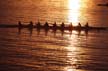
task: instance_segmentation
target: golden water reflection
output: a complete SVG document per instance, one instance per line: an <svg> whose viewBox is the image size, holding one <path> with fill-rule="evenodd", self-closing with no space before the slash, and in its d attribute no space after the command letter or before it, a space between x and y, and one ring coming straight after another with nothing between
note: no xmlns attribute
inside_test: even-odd
<svg viewBox="0 0 108 71"><path fill-rule="evenodd" d="M81 3L80 5L81 1L80 3L81 0L68 0L68 10L69 8L68 15L68 22L72 22L75 27L79 21L80 9Z"/></svg>
<svg viewBox="0 0 108 71"><path fill-rule="evenodd" d="M75 42L73 41L72 40L78 39L77 35L74 35L78 32L74 31L72 36L71 37L67 37L69 40L70 45L69 45L66 47L65 47L68 52L67 55L68 60L66 61L70 64L72 65L70 66L68 66L63 69L66 71L77 71L78 65L78 58L79 60L78 56L79 58L78 54L79 48L78 48L75 46L79 44L80 43L73 44L76 42L77 42L79 41L77 40Z"/></svg>
<svg viewBox="0 0 108 71"><path fill-rule="evenodd" d="M86 53L85 49L86 51L86 49L81 47L82 45L82 41L86 40L86 37L81 37L79 38L77 34L79 33L76 31L72 31L72 35L70 36L66 36L64 37L68 38L69 42L68 40L69 44L69 45L64 48L67 50L67 56L66 57L68 58L67 61L70 65L65 67L64 70L65 71L85 71L81 69L80 70L81 65L84 65L82 64L86 65L86 61L82 61L87 59L85 58L87 57L88 58L90 57L88 56L85 57L84 55L81 55Z"/></svg>

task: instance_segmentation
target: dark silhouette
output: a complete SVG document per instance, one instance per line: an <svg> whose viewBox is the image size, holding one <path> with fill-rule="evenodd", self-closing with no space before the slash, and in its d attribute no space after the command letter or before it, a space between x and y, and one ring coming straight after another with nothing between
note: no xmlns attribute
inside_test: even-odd
<svg viewBox="0 0 108 71"><path fill-rule="evenodd" d="M98 6L107 6L108 8L108 3L104 3L106 4L98 4Z"/></svg>
<svg viewBox="0 0 108 71"><path fill-rule="evenodd" d="M36 23L36 28L39 28L37 29L41 28L41 23L38 21L37 25Z"/></svg>
<svg viewBox="0 0 108 71"><path fill-rule="evenodd" d="M40 30L42 29L38 28L35 30L37 31L37 35L40 35Z"/></svg>
<svg viewBox="0 0 108 71"><path fill-rule="evenodd" d="M31 30L33 27L33 22L31 20L30 23L28 26Z"/></svg>
<svg viewBox="0 0 108 71"><path fill-rule="evenodd" d="M57 25L55 21L52 28L54 29L52 30L55 30L57 29Z"/></svg>
<svg viewBox="0 0 108 71"><path fill-rule="evenodd" d="M48 22L45 22L44 27L47 28L49 27Z"/></svg>
<svg viewBox="0 0 108 71"><path fill-rule="evenodd" d="M54 21L53 27L57 27L56 21L55 23Z"/></svg>
<svg viewBox="0 0 108 71"><path fill-rule="evenodd" d="M86 28L90 28L89 27L88 21L85 26Z"/></svg>
<svg viewBox="0 0 108 71"><path fill-rule="evenodd" d="M49 26L48 22L46 22L43 27L44 28L42 29L49 30Z"/></svg>
<svg viewBox="0 0 108 71"><path fill-rule="evenodd" d="M38 21L36 25L37 34L39 35L40 33L41 27L41 23Z"/></svg>
<svg viewBox="0 0 108 71"><path fill-rule="evenodd" d="M63 37L65 26L65 25L63 21L60 27L60 29Z"/></svg>
<svg viewBox="0 0 108 71"><path fill-rule="evenodd" d="M39 22L34 26L32 21L29 21L31 22L27 25L23 25L20 20L17 25L10 25L0 24L0 28L18 28L18 31L20 35L21 29L26 28L28 28L30 32L31 35L34 27L35 28L40 31L42 29L46 30L44 31L47 32L51 29L55 34L56 32L56 30L60 30L63 35L65 30L66 30L70 32L70 34L73 30L81 32L79 31L85 31L85 32L87 35L89 31L98 31L107 30L107 27L95 27L89 26L88 21L85 26L81 26L80 22L77 26L73 26L71 22L69 26L65 26L64 22L62 22L62 23L59 27L56 23L55 21L54 23L51 27L48 23L47 21L43 26L42 26L40 22Z"/></svg>
<svg viewBox="0 0 108 71"><path fill-rule="evenodd" d="M72 23L70 23L68 27L69 31L72 31L73 27Z"/></svg>
<svg viewBox="0 0 108 71"><path fill-rule="evenodd" d="M63 30L65 26L64 22L62 22L61 27Z"/></svg>
<svg viewBox="0 0 108 71"><path fill-rule="evenodd" d="M90 28L88 22L87 22L84 28L85 28L85 34L88 35L88 32Z"/></svg>
<svg viewBox="0 0 108 71"><path fill-rule="evenodd" d="M56 32L58 27L56 23L55 21L52 27L52 31L53 29L54 36L56 36Z"/></svg>
<svg viewBox="0 0 108 71"><path fill-rule="evenodd" d="M32 35L33 29L33 22L31 20L29 25L28 23L28 29L30 32L30 37Z"/></svg>
<svg viewBox="0 0 108 71"><path fill-rule="evenodd" d="M44 28L45 34L47 37L47 34L49 30L49 26L48 22L45 22L44 27L43 25Z"/></svg>
<svg viewBox="0 0 108 71"><path fill-rule="evenodd" d="M18 34L21 34L22 25L20 20L18 23Z"/></svg>
<svg viewBox="0 0 108 71"><path fill-rule="evenodd" d="M19 21L18 24L20 26L22 26L21 21Z"/></svg>
<svg viewBox="0 0 108 71"><path fill-rule="evenodd" d="M74 26L75 30L81 31L79 30L82 30L82 27L80 23L78 23L78 24L75 28Z"/></svg>
<svg viewBox="0 0 108 71"><path fill-rule="evenodd" d="M23 28L23 24L22 26L21 21L18 22L18 27L19 29Z"/></svg>
<svg viewBox="0 0 108 71"><path fill-rule="evenodd" d="M78 22L78 27L81 28L81 24L79 23Z"/></svg>

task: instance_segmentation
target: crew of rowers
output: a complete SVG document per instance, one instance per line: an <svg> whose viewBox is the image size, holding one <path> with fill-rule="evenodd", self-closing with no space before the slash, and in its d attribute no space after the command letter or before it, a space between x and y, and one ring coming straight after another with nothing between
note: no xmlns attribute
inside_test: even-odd
<svg viewBox="0 0 108 71"><path fill-rule="evenodd" d="M59 26L55 23L57 22L54 22L54 24L52 26L49 26L48 22L44 22L46 23L42 26L40 22L39 22L34 26L37 28L41 28L42 27L46 29L49 29L51 27L55 30L59 27L59 28L64 29L66 28L64 22L61 22L63 23ZM30 23L27 25L26 26L30 28L31 28L35 27L33 26L33 22L31 20ZM73 26L71 22L67 28L71 30L72 30ZM19 27L23 27L25 25L22 25L20 21L18 23ZM84 27L86 28L90 28L89 27L88 21ZM79 22L77 26L75 27L80 28L82 27L80 23Z"/></svg>

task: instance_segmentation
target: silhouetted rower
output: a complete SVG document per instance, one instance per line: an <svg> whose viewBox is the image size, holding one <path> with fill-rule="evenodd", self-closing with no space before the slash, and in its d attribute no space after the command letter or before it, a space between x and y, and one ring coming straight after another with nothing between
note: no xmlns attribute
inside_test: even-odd
<svg viewBox="0 0 108 71"><path fill-rule="evenodd" d="M21 21L19 21L18 24L20 26L22 26Z"/></svg>
<svg viewBox="0 0 108 71"><path fill-rule="evenodd" d="M78 27L81 28L81 24L79 23L78 22Z"/></svg>
<svg viewBox="0 0 108 71"><path fill-rule="evenodd" d="M72 30L73 28L73 26L71 22L69 25L69 30Z"/></svg>
<svg viewBox="0 0 108 71"><path fill-rule="evenodd" d="M49 26L47 21L44 25L45 30L46 29L49 29Z"/></svg>
<svg viewBox="0 0 108 71"><path fill-rule="evenodd" d="M38 20L38 24L37 22L36 26L38 28L42 27L41 26L41 24Z"/></svg>
<svg viewBox="0 0 108 71"><path fill-rule="evenodd" d="M62 22L61 27L63 30L65 26L64 22Z"/></svg>
<svg viewBox="0 0 108 71"><path fill-rule="evenodd" d="M79 22L76 28L77 30L81 30L82 28L81 24Z"/></svg>
<svg viewBox="0 0 108 71"><path fill-rule="evenodd" d="M85 26L86 28L90 28L89 27L88 21Z"/></svg>
<svg viewBox="0 0 108 71"><path fill-rule="evenodd" d="M33 28L33 22L31 20L30 23L28 26L29 28Z"/></svg>
<svg viewBox="0 0 108 71"><path fill-rule="evenodd" d="M18 27L20 30L23 26L21 23L21 21L19 21L18 23Z"/></svg>
<svg viewBox="0 0 108 71"><path fill-rule="evenodd" d="M55 23L54 21L53 28L54 29L58 28L57 27L56 21Z"/></svg>
<svg viewBox="0 0 108 71"><path fill-rule="evenodd" d="M18 23L18 34L21 34L21 31L22 25L20 20Z"/></svg>

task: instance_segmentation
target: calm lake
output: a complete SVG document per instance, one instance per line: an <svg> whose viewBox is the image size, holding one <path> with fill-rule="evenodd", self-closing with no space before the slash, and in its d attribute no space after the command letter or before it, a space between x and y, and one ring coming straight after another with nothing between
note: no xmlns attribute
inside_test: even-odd
<svg viewBox="0 0 108 71"><path fill-rule="evenodd" d="M56 31L56 34L53 30L46 31L42 29L43 30L38 30L34 28L33 30L30 30L26 28L20 30L17 28L0 28L0 71L108 71L108 30L100 31L88 31L88 33L84 31L77 31L73 30L72 32L66 31L62 32L59 30ZM105 27L103 26L108 26L108 7L102 6L97 6L97 4L104 3L108 2L107 0L1 0L0 3L0 24L17 24L18 20L25 24L27 24L31 21L33 21L35 25L36 21L40 21L43 25L47 20L49 24L53 24L56 20L57 24L61 24L63 22L68 25L71 21L74 26L76 26L79 22L83 25L85 25L87 21L91 26L100 26Z"/></svg>

